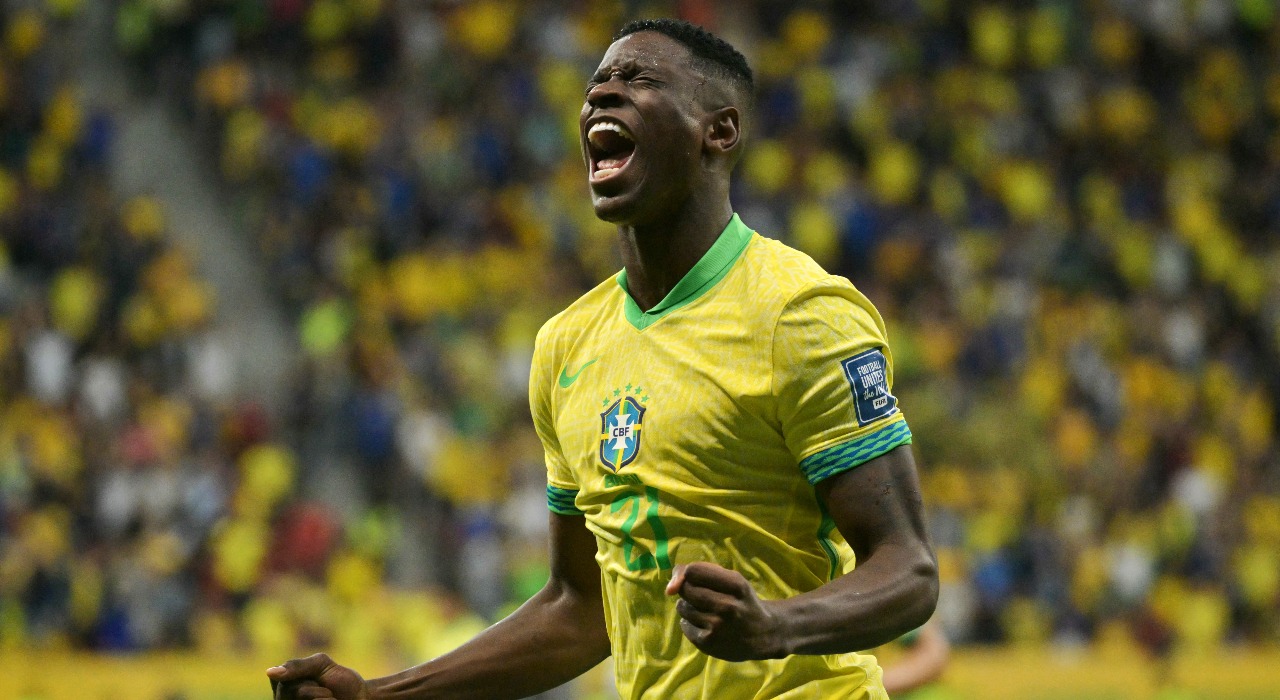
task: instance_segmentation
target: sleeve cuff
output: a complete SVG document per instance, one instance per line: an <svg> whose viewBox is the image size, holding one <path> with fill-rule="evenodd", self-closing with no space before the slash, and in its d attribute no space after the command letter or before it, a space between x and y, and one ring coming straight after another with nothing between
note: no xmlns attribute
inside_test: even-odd
<svg viewBox="0 0 1280 700"><path fill-rule="evenodd" d="M898 420L887 426L858 438L841 443L801 460L800 467L806 478L812 484L816 484L837 474L853 469L902 445L912 443L912 435L905 420Z"/></svg>
<svg viewBox="0 0 1280 700"><path fill-rule="evenodd" d="M546 490L549 510L560 515L584 515L584 512L580 510L576 507L575 502L578 490L566 489L548 485Z"/></svg>

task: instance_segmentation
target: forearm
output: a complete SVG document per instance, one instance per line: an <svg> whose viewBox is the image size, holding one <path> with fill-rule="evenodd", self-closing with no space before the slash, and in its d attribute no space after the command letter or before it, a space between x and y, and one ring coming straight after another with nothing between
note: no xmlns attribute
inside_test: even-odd
<svg viewBox="0 0 1280 700"><path fill-rule="evenodd" d="M609 656L609 643L603 620L603 609L600 600L578 598L564 591L549 588L543 590L518 610L455 651L399 673L369 681L370 700L425 700L429 698L522 698L548 690L571 680Z"/></svg>
<svg viewBox="0 0 1280 700"><path fill-rule="evenodd" d="M936 605L938 587L935 561L926 548L890 549L878 552L851 572L807 593L770 603L774 613L778 616L782 654L835 654L870 649L888 642L922 625L929 619Z"/></svg>

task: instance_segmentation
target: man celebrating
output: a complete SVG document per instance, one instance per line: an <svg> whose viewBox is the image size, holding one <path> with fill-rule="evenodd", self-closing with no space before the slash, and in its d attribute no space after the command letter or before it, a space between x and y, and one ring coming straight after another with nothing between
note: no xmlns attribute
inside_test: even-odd
<svg viewBox="0 0 1280 700"><path fill-rule="evenodd" d="M357 699L518 698L556 687L612 655L622 698L886 698L877 661L856 651L876 647L926 622L937 597L936 564L924 533L910 431L891 391L892 360L877 310L847 280L827 274L807 256L753 232L733 213L729 199L730 174L741 153L752 100L752 73L741 53L699 27L675 20L645 20L623 27L588 84L579 125L595 213L618 227L625 269L549 321L538 335L530 384L531 410L546 456L551 527L551 578L527 604L454 652L389 677L369 680L319 654L267 670L281 697Z"/></svg>

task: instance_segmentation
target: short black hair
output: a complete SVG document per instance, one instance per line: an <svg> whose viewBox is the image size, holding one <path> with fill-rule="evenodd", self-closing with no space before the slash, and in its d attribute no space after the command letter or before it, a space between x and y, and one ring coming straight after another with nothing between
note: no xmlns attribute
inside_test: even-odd
<svg viewBox="0 0 1280 700"><path fill-rule="evenodd" d="M654 31L665 35L685 45L699 62L712 69L723 77L737 82L749 98L754 91L753 73L745 57L729 43L701 27L687 21L668 18L634 20L627 23L612 37L615 42L631 34L644 31Z"/></svg>

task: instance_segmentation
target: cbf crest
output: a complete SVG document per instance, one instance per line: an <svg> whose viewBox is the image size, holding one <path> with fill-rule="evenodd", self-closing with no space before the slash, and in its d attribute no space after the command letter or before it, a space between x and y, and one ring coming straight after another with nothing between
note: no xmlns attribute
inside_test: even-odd
<svg viewBox="0 0 1280 700"><path fill-rule="evenodd" d="M641 404L649 399L647 395L639 399L631 395L624 395L616 400L601 414L600 457L602 463L615 472L634 461L639 454L643 427L643 419L646 409Z"/></svg>

